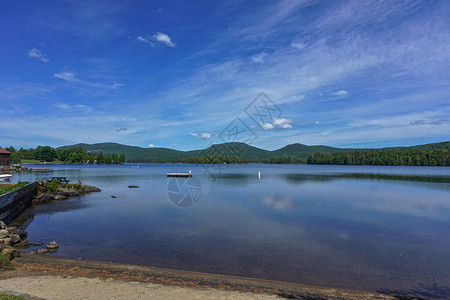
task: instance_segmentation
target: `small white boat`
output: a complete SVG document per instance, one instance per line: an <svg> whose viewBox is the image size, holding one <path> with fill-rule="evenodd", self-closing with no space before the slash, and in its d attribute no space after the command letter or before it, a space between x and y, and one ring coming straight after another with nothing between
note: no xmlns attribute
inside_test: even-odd
<svg viewBox="0 0 450 300"><path fill-rule="evenodd" d="M190 169L189 173L167 173L167 177L192 177L192 173Z"/></svg>
<svg viewBox="0 0 450 300"><path fill-rule="evenodd" d="M10 179L11 176L12 178L12 175L10 174L0 174L0 181L6 181Z"/></svg>

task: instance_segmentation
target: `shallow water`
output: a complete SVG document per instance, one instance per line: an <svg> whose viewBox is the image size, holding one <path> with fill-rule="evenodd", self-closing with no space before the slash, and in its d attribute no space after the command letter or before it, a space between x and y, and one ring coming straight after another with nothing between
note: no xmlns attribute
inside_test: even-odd
<svg viewBox="0 0 450 300"><path fill-rule="evenodd" d="M224 165L220 173L207 167L211 174L205 174L205 166L177 164L140 164L141 168L133 168L129 165L111 166L73 165L51 165L52 173L29 172L15 175L11 181L46 179L52 176L67 176L73 183L78 180L101 188L102 192L34 207L28 211L28 239L33 242L57 241L61 246L55 256L91 259L208 272L246 276L310 284L439 298L450 297L450 168L429 167L327 166L293 165ZM190 169L194 175L192 180L166 178L166 172L188 172ZM127 185L139 185L138 189L130 189Z"/></svg>

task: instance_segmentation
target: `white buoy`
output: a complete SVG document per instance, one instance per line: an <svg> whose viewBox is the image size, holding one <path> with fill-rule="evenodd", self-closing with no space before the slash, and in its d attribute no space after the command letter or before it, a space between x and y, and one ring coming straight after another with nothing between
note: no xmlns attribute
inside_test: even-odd
<svg viewBox="0 0 450 300"><path fill-rule="evenodd" d="M259 180L261 177L261 172L259 170L258 175Z"/></svg>

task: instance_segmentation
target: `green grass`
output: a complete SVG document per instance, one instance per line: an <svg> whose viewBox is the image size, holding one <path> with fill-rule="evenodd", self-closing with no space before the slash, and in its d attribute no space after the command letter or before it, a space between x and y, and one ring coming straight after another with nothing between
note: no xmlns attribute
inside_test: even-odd
<svg viewBox="0 0 450 300"><path fill-rule="evenodd" d="M0 195L5 194L12 191L22 187L30 183L28 182L21 182L19 183L14 185L0 186Z"/></svg>
<svg viewBox="0 0 450 300"><path fill-rule="evenodd" d="M1 271L8 270L14 270L15 268L15 267L10 261L8 258L1 254L0 255L0 269Z"/></svg>
<svg viewBox="0 0 450 300"><path fill-rule="evenodd" d="M44 164L44 162L38 160L32 159L22 159L21 162L21 164ZM63 164L63 162L58 160L54 160L56 161L46 162L49 164Z"/></svg>
<svg viewBox="0 0 450 300"><path fill-rule="evenodd" d="M17 296L0 292L0 300L25 300L26 298L19 296Z"/></svg>

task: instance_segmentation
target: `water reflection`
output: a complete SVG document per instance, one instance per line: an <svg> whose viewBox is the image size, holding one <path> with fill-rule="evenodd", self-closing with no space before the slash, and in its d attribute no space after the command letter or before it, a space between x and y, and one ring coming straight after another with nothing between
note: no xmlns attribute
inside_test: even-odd
<svg viewBox="0 0 450 300"><path fill-rule="evenodd" d="M34 219L28 226L29 238L36 241L56 240L60 245L58 252L52 255L103 260L263 278L329 286L376 291L402 291L406 294L414 294L419 282L426 291L440 295L450 280L449 267L444 263L450 260L450 228L449 175L447 169L401 168L350 168L330 167L246 165L229 166L224 174L216 178L202 174L202 167L173 164L144 166L140 169L125 167L56 167L53 173L100 187L102 192L33 208L29 211ZM181 171L192 169L195 177L201 182L202 196L195 206L185 209L174 206L167 197L168 180L164 173ZM16 175L21 181L36 175L32 174ZM127 189L130 184L142 186L138 189Z"/></svg>

